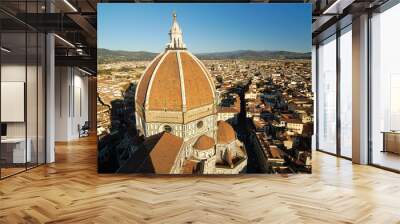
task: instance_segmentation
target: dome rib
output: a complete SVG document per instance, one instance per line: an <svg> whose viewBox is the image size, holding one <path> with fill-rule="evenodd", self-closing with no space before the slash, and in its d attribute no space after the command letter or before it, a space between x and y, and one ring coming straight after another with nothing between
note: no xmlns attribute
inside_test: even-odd
<svg viewBox="0 0 400 224"><path fill-rule="evenodd" d="M183 51L179 53L182 61L183 72L184 76L186 100L186 104L188 109L192 109L207 105L214 103L214 98L212 88L208 80L207 75L202 69L200 65L196 61L188 52Z"/></svg>
<svg viewBox="0 0 400 224"><path fill-rule="evenodd" d="M150 95L149 93L152 87L152 85L155 75L159 68L162 63L167 55L168 55L168 52L164 52L162 56L158 61L151 75L148 85L146 86L145 99L143 103L143 107L146 109L148 109L149 95Z"/></svg>
<svg viewBox="0 0 400 224"><path fill-rule="evenodd" d="M213 81L212 82L212 78L211 76L207 70L204 64L195 56L190 52L186 52L190 55L191 55L194 60L195 60L202 70L206 75L207 79L209 82L209 84L213 87L211 88L213 93L214 98L216 98L215 87L215 85Z"/></svg>
<svg viewBox="0 0 400 224"><path fill-rule="evenodd" d="M166 52L161 54L155 58L145 71L138 84L136 95L136 103L143 106L145 110L156 111L179 111L183 112L205 106L210 105L214 105L215 96L215 92L213 83L210 79L209 74L199 60L189 52L185 50L166 50Z"/></svg>
<svg viewBox="0 0 400 224"><path fill-rule="evenodd" d="M150 81L157 66L165 53L163 53L165 52L158 54L147 67L144 72L138 83L138 85L135 98L136 98L137 103L143 107L144 107L145 102L148 88Z"/></svg>
<svg viewBox="0 0 400 224"><path fill-rule="evenodd" d="M148 104L148 109L151 110L179 111L182 110L181 87L180 82L178 65L177 59L176 52L172 51L167 51L165 56L159 63L159 64L154 72L152 79L150 83L147 95L146 104Z"/></svg>
<svg viewBox="0 0 400 224"><path fill-rule="evenodd" d="M177 57L179 70L180 82L181 86L182 104L183 108L181 109L185 112L187 108L186 95L185 93L186 91L184 79L184 76L183 72L182 63L181 59L180 54L181 53L177 52Z"/></svg>

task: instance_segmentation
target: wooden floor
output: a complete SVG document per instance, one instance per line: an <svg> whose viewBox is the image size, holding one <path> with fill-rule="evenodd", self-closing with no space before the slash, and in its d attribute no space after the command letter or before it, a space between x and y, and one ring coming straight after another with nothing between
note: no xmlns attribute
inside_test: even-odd
<svg viewBox="0 0 400 224"><path fill-rule="evenodd" d="M386 167L397 170L400 170L400 155L398 154L393 153L389 152L383 152L376 150L373 155L373 163L378 165Z"/></svg>
<svg viewBox="0 0 400 224"><path fill-rule="evenodd" d="M340 223L400 223L400 175L368 166L352 165L350 161L345 160L321 153L314 153L313 175L295 175L287 177L271 175L262 175L227 177L193 177L189 178L169 177L158 178L123 175L97 175L96 170L96 146L94 137L83 141L57 145L57 163L37 168L0 181L0 223L184 223Z"/></svg>
<svg viewBox="0 0 400 224"><path fill-rule="evenodd" d="M15 167L12 167L8 168L0 168L1 169L1 173L2 177L1 175L2 178L5 177L21 172L25 171L26 169L25 167L21 168L19 167L13 168Z"/></svg>

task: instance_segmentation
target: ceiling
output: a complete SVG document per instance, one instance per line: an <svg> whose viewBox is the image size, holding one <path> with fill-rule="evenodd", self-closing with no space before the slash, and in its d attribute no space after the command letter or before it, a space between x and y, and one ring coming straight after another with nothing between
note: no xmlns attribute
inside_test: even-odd
<svg viewBox="0 0 400 224"><path fill-rule="evenodd" d="M17 58L27 53L29 59L30 57L29 52L33 51L37 48L28 42L27 49L25 53L25 32L27 32L27 42L34 36L29 34L30 32L35 33L51 32L56 34L55 43L56 65L71 66L78 66L95 75L96 71L97 30L97 22L96 7L98 0L47 0L47 4L45 0L0 0L0 20L2 33L3 45L13 50L8 54L8 58Z"/></svg>
<svg viewBox="0 0 400 224"><path fill-rule="evenodd" d="M175 2L173 1L158 0L153 1L123 0L33 0L0 0L0 23L4 38L9 38L9 41L14 41L13 48L18 49L18 46L24 46L22 42L21 38L26 30L34 32L53 32L58 35L55 39L56 51L56 65L60 65L79 66L93 73L96 73L97 29L97 18L96 7L97 3L116 2ZM251 2L288 3L312 3L313 7L313 20L312 29L314 42L326 32L336 32L332 28L339 21L346 17L355 15L383 4L386 0L254 0ZM194 0L197 2L203 2L209 0ZM219 0L219 2L232 2L223 0ZM16 49L15 54L19 54Z"/></svg>
<svg viewBox="0 0 400 224"><path fill-rule="evenodd" d="M316 44L320 42L323 39L333 34L338 30L352 23L352 18L358 16L363 13L367 13L372 12L376 9L390 0L318 0L313 2L313 22L312 27L313 43Z"/></svg>

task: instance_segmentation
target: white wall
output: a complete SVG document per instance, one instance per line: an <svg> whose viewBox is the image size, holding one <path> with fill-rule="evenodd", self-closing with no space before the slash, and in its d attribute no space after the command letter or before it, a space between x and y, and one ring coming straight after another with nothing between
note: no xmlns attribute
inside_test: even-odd
<svg viewBox="0 0 400 224"><path fill-rule="evenodd" d="M22 82L26 83L25 77L26 75L26 71L28 71L28 76L27 99L27 111L28 131L28 138L30 133L30 129L35 130L35 137L36 135L36 122L37 118L36 109L37 105L36 90L36 84L37 80L33 79L30 75L34 73L36 78L36 67L32 66L25 67L25 65L13 64L3 64L1 68L1 75L2 73L1 81L8 82ZM25 137L25 122L7 122L8 126L8 137ZM9 108L2 108L2 110L6 110Z"/></svg>
<svg viewBox="0 0 400 224"><path fill-rule="evenodd" d="M26 69L25 64L21 65L15 64L5 64L1 66L1 81L12 81L25 82ZM7 136L10 137L25 137L25 122L10 122L12 123L7 123ZM1 108L1 110L7 110L7 108Z"/></svg>
<svg viewBox="0 0 400 224"><path fill-rule="evenodd" d="M69 69L66 67L56 67L55 70L55 128L55 141L64 141L68 140L69 127L68 123L69 111L69 102L68 104L69 98L69 86L70 82Z"/></svg>
<svg viewBox="0 0 400 224"><path fill-rule="evenodd" d="M88 121L88 78L83 76L80 72L76 74L77 70L75 70L73 86L75 87L70 90L74 89L73 90L73 96L71 96L74 102L70 104L73 105L72 111L71 128L72 126L71 133L72 137L74 138L78 138L79 136L78 127L77 129L78 123L81 127L85 122L86 121Z"/></svg>
<svg viewBox="0 0 400 224"><path fill-rule="evenodd" d="M81 72L78 69L70 67L56 67L55 98L55 141L68 141L79 138L78 125L83 125L88 119L88 78Z"/></svg>
<svg viewBox="0 0 400 224"><path fill-rule="evenodd" d="M1 67L1 82L24 82L26 86L26 108L25 106L25 101L20 112L24 114L26 111L26 120L19 122L7 122L7 138L25 138L26 135L29 140L29 142L32 153L32 162L36 162L37 158L39 163L44 163L44 152L45 148L44 135L45 133L44 128L45 124L44 117L44 81L43 79L44 75L40 66L39 67L28 65L15 63L11 64L4 63ZM4 107L0 110L9 112L13 109ZM24 94L24 90L20 90L22 95ZM7 97L6 95L1 97Z"/></svg>

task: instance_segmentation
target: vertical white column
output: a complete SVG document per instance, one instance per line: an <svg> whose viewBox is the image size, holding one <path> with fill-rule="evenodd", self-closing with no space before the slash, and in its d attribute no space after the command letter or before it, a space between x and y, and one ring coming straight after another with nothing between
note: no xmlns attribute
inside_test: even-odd
<svg viewBox="0 0 400 224"><path fill-rule="evenodd" d="M46 39L46 59L47 63L46 72L46 163L51 163L55 161L55 147L54 143L55 129L55 43L53 34L47 34Z"/></svg>
<svg viewBox="0 0 400 224"><path fill-rule="evenodd" d="M316 74L317 68L316 61L317 49L315 45L313 45L312 48L312 90L314 97L313 105L314 103L313 110L313 115L314 113L313 122L313 130L314 128L312 139L312 150L316 150L316 117L317 119L316 108L317 104L316 99L316 93L317 95L316 88L316 84L317 86L316 79Z"/></svg>
<svg viewBox="0 0 400 224"><path fill-rule="evenodd" d="M353 97L352 102L352 149L352 159L354 163L361 164L368 164L368 88L368 17L367 13L353 19L352 30L353 30L352 39L352 48L353 52L352 57L352 93Z"/></svg>
<svg viewBox="0 0 400 224"><path fill-rule="evenodd" d="M55 162L55 146L54 142L55 132L55 39L53 33L46 34L46 97L46 163L50 163ZM54 12L54 6L51 1L46 1L46 12Z"/></svg>

